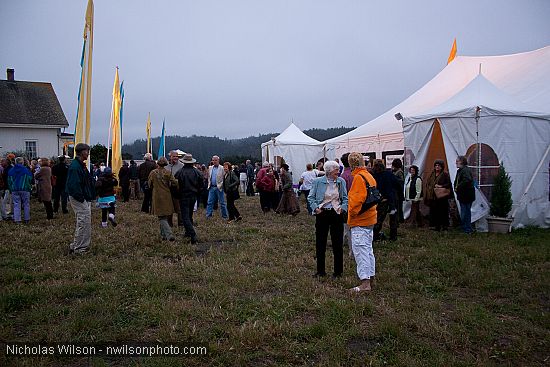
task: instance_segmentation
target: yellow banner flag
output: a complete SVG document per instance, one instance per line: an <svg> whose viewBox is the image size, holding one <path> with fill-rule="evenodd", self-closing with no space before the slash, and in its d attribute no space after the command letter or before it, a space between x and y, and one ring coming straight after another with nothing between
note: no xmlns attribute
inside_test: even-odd
<svg viewBox="0 0 550 367"><path fill-rule="evenodd" d="M81 59L81 73L78 97L78 104L75 131L75 140L74 144L83 143L90 144L91 108L91 96L92 74L93 29L94 7L93 0L88 0L87 10L85 16L85 25L83 35L84 41Z"/></svg>
<svg viewBox="0 0 550 367"><path fill-rule="evenodd" d="M447 65L451 62L453 61L456 56L457 51L457 47L456 38L454 38L454 41L449 55Z"/></svg>
<svg viewBox="0 0 550 367"><path fill-rule="evenodd" d="M148 115L146 126L147 142L147 146L146 151L147 153L151 153L151 127L150 112Z"/></svg>
<svg viewBox="0 0 550 367"><path fill-rule="evenodd" d="M112 152L111 167L115 176L118 176L119 171L122 166L122 155L121 151L122 143L120 117L121 100L118 68L117 66L115 74L115 79L113 89L112 113L111 118L111 131L112 141L111 150Z"/></svg>

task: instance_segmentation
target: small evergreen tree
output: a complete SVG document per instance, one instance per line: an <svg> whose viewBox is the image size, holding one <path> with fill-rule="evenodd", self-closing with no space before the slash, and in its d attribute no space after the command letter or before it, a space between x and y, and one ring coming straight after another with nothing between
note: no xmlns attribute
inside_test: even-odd
<svg viewBox="0 0 550 367"><path fill-rule="evenodd" d="M490 214L493 216L505 218L507 217L512 208L513 200L512 202L511 186L512 182L509 176L506 172L502 162L501 162L498 173L494 178L492 194L490 206Z"/></svg>

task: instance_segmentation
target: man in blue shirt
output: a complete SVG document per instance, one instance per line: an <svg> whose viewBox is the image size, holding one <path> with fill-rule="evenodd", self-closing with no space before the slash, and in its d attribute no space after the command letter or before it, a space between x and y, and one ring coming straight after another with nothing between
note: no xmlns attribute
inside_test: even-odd
<svg viewBox="0 0 550 367"><path fill-rule="evenodd" d="M214 204L218 202L221 210L221 214L224 219L228 219L228 214L225 201L223 187L223 182L224 172L223 167L219 166L220 158L215 155L212 158L213 165L210 166L208 170L208 199L206 211L206 218L212 217Z"/></svg>

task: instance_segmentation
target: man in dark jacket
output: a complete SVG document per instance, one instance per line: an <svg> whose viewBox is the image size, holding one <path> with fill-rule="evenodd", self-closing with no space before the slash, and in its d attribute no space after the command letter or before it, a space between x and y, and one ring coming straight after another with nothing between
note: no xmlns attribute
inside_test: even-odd
<svg viewBox="0 0 550 367"><path fill-rule="evenodd" d="M152 194L152 190L148 186L148 180L150 172L154 170L157 166L155 162L154 162L150 153L146 153L144 157L145 161L139 165L138 170L138 175L142 191L143 191L144 195L141 211L146 213L150 213L151 208Z"/></svg>
<svg viewBox="0 0 550 367"><path fill-rule="evenodd" d="M130 196L134 199L139 200L140 198L140 179L138 169L138 167L134 160L130 160L129 172Z"/></svg>
<svg viewBox="0 0 550 367"><path fill-rule="evenodd" d="M397 240L397 229L398 223L397 214L395 194L395 190L398 185L395 176L390 172L386 170L384 162L378 159L374 161L373 170L373 176L375 179L377 184L377 188L380 192L382 196L382 201L377 206L377 222L373 230L374 241L382 240L385 239L385 235L381 232L383 224L387 214L389 214L390 222L390 241L394 241Z"/></svg>
<svg viewBox="0 0 550 367"><path fill-rule="evenodd" d="M193 225L193 210L198 194L203 189L203 174L192 165L197 161L190 154L185 154L181 162L185 165L176 173L175 178L179 181L180 203L180 207L183 223L185 230L185 237L191 237L191 244L196 244L198 241Z"/></svg>
<svg viewBox="0 0 550 367"><path fill-rule="evenodd" d="M64 155L58 156L58 163L52 167L52 175L55 176L55 184L53 187L53 211L58 214L59 205L61 199L62 214L68 214L67 203L68 196L65 190L68 172L68 167L66 163L66 159Z"/></svg>
<svg viewBox="0 0 550 367"><path fill-rule="evenodd" d="M471 206L475 199L475 191L472 173L465 156L458 156L456 160L457 173L454 184L457 199L460 205L460 215L463 231L468 234L472 233L473 231L471 224Z"/></svg>
<svg viewBox="0 0 550 367"><path fill-rule="evenodd" d="M89 250L91 239L91 202L95 197L94 181L86 165L86 160L88 159L90 148L87 144L82 143L78 143L75 148L76 157L72 162L68 170L66 185L66 191L69 196L70 203L76 217L76 222L75 233L73 242L69 246L69 253L82 254Z"/></svg>
<svg viewBox="0 0 550 367"><path fill-rule="evenodd" d="M123 202L128 202L130 197L130 169L128 164L129 163L125 161L119 171L118 176L120 183L122 191ZM139 191L139 186L138 189Z"/></svg>
<svg viewBox="0 0 550 367"><path fill-rule="evenodd" d="M253 196L255 195L254 190L254 183L255 179L254 166L252 165L250 160L247 160L246 163L247 183L246 195L249 196Z"/></svg>

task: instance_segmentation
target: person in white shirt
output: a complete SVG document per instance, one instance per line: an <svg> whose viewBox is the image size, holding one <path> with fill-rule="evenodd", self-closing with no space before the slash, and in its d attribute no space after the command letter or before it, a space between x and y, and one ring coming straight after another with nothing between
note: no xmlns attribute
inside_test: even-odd
<svg viewBox="0 0 550 367"><path fill-rule="evenodd" d="M307 208L308 213L312 216L312 210L309 203L308 198L312 185L314 179L318 177L316 172L314 172L318 170L313 170L313 164L306 164L306 171L302 173L301 177L299 181L300 186L299 187L301 195L303 194L305 197Z"/></svg>

